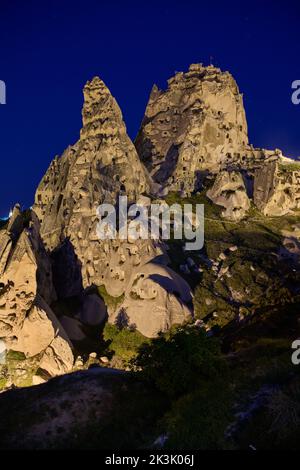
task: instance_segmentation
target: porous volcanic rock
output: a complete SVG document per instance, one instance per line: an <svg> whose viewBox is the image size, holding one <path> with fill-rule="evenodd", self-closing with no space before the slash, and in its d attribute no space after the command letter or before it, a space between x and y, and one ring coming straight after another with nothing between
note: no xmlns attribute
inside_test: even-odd
<svg viewBox="0 0 300 470"><path fill-rule="evenodd" d="M16 206L6 229L0 232L0 336L5 343L7 349L24 353L26 359L36 356L39 363L44 365L43 369L52 375L68 372L73 367L73 356L70 341L49 305L55 298L55 292L52 281L51 261L44 247L39 234L39 223L35 214L31 211L25 215L21 213L19 206ZM48 368L50 362L46 360L46 354L50 347L52 353L52 357L55 364ZM60 342L61 347L54 350L53 345Z"/></svg>
<svg viewBox="0 0 300 470"><path fill-rule="evenodd" d="M216 204L221 206L226 209L222 213L223 217L228 219L237 221L242 219L250 207L250 201L247 194L245 185L241 173L235 172L221 171L216 178L212 188L207 191L207 197L211 199Z"/></svg>
<svg viewBox="0 0 300 470"><path fill-rule="evenodd" d="M167 266L159 266L153 263L148 263L137 271L131 278L122 304L110 315L109 321L136 328L146 337L155 337L160 332L166 332L172 326L176 324L181 324L191 318L192 314L191 303L192 305L192 294L189 285L180 276Z"/></svg>
<svg viewBox="0 0 300 470"><path fill-rule="evenodd" d="M36 192L34 209L41 223L41 235L46 246L52 252L54 281L59 299L77 295L90 286L104 286L108 295L112 297L119 297L125 295L132 276L136 275L147 263L153 262L159 271L159 265L168 262L165 246L159 239L136 239L130 236L124 239L100 239L98 230L99 216L97 209L100 203L111 204L118 210L118 196L127 196L127 209L131 208L133 203L138 203L142 207L148 207L151 203L152 180L140 159L133 144L127 135L121 112L115 100L103 82L96 77L84 87L83 125L78 142L67 149L60 158L56 157L43 178ZM172 314L165 307L159 318L152 321L153 329L157 331L172 323L171 316L182 321L187 317L186 308L172 299L168 301L172 308ZM154 316L153 304L144 304L149 319ZM135 215L129 217L131 222L135 224ZM153 303L158 302L160 309L162 301L158 299Z"/></svg>
<svg viewBox="0 0 300 470"><path fill-rule="evenodd" d="M167 90L161 90L155 85L152 89L140 130L135 142L138 153L156 183L160 185L159 194L164 196L173 190L187 196L202 189L207 176L215 178L220 171L240 172L243 176L248 196L265 215L281 215L299 207L299 198L300 184L299 169L291 169L294 160L284 158L280 149L270 150L255 148L249 143L246 118L242 96L234 79L231 74L211 65L206 67L201 64L192 64L187 72L179 72L169 79ZM244 210L234 212L226 209L223 213L224 217L236 219L237 212L246 213L247 202L243 195L241 202L241 192L237 189L238 193L235 197ZM221 179L216 180L217 187Z"/></svg>
<svg viewBox="0 0 300 470"><path fill-rule="evenodd" d="M118 265L123 264L119 269L123 272L130 271L136 259L130 257L126 246L121 247L110 241L100 241L97 232L98 217L97 208L102 203L109 203L117 206L118 195L127 195L128 204L136 201L141 194L150 192L150 179L136 152L135 148L127 134L120 109L103 81L96 77L84 86L83 125L78 142L66 150L60 158L56 157L50 166L37 189L34 208L41 222L41 235L47 247L51 250L56 250L59 260L64 259L56 274L60 278L61 296L73 295L79 292L82 287L104 284L109 285ZM148 260L157 254L152 244L145 242L138 247L138 253ZM64 279L66 267L75 274L70 281L70 274ZM104 273L109 266L111 275L107 281ZM124 251L124 261L119 260ZM114 261L118 251L116 264ZM76 276L76 282L72 282Z"/></svg>
<svg viewBox="0 0 300 470"><path fill-rule="evenodd" d="M293 160L283 157L277 161L267 163L261 168L256 170L254 180L254 202L258 208L262 211L264 215L271 216L279 216L284 215L300 208L300 163L296 164Z"/></svg>
<svg viewBox="0 0 300 470"><path fill-rule="evenodd" d="M231 160L239 161L243 158L247 159L250 155L243 155L243 151L248 147L247 124L242 99L235 81L230 73L221 71L213 66L204 67L200 64L192 64L186 73L180 72L168 80L168 88L164 91L153 87L140 130L136 140L136 147L141 158L149 170L155 181L165 185L171 189L189 192L199 188L203 175L208 171L217 172L224 163Z"/></svg>

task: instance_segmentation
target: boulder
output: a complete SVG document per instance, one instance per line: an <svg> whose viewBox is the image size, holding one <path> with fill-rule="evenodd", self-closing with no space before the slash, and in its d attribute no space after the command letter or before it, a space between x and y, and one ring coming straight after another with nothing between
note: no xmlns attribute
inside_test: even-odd
<svg viewBox="0 0 300 470"><path fill-rule="evenodd" d="M148 263L136 273L132 277L126 291L124 300L120 306L109 316L109 322L117 324L122 321L122 325L135 328L146 337L156 337L160 331L165 332L174 324L181 324L192 317L191 305L192 299L192 294L189 286L181 277L168 267L157 265L154 263Z"/></svg>
<svg viewBox="0 0 300 470"><path fill-rule="evenodd" d="M65 335L60 334L59 336L56 336L46 349L41 360L40 365L40 369L46 371L50 376L54 376L64 374L71 371L74 363L74 359L72 351L68 339Z"/></svg>
<svg viewBox="0 0 300 470"><path fill-rule="evenodd" d="M107 310L104 301L97 295L95 294L85 295L80 311L79 316L81 322L88 325L98 325L104 322L107 317Z"/></svg>

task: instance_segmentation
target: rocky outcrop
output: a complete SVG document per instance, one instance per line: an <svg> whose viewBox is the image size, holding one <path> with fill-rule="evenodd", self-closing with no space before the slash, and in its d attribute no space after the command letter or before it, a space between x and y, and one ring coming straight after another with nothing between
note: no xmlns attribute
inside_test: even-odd
<svg viewBox="0 0 300 470"><path fill-rule="evenodd" d="M0 277L0 336L5 343L7 349L24 353L26 358L37 357L37 361L44 370L51 375L69 372L73 365L73 355L68 337L49 306L55 298L55 292L52 282L51 262L45 250L39 234L39 223L34 213L29 211L26 215L21 213L19 207L16 206L6 229L0 232L0 264L1 268ZM59 343L59 347L54 346Z"/></svg>
<svg viewBox="0 0 300 470"><path fill-rule="evenodd" d="M275 162L265 164L258 170L256 170L254 180L254 202L259 209L267 216L279 216L287 214L296 209L300 209L300 164L290 159L284 157Z"/></svg>
<svg viewBox="0 0 300 470"><path fill-rule="evenodd" d="M222 216L228 219L238 221L242 219L250 207L250 201L248 197L242 175L235 171L230 172L226 171L222 171L217 176L212 188L207 191L207 197L212 200L216 204L221 206L226 209L222 211Z"/></svg>

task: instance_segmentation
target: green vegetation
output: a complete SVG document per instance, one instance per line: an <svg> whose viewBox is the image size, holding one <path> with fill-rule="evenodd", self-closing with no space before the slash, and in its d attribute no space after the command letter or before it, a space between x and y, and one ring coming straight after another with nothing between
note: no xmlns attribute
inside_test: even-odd
<svg viewBox="0 0 300 470"><path fill-rule="evenodd" d="M3 366L0 366L0 391L1 389L2 391L5 386L7 382L7 370L4 370Z"/></svg>
<svg viewBox="0 0 300 470"><path fill-rule="evenodd" d="M2 365L0 377L0 389L4 387L9 379L11 383L19 387L26 387L32 385L32 378L36 373L38 366L40 356L36 356L31 358L26 358L26 356L21 352L10 350L6 354L5 363L6 364Z"/></svg>
<svg viewBox="0 0 300 470"><path fill-rule="evenodd" d="M206 189L190 197L181 197L178 193L170 192L165 199L168 205L176 204L180 204L182 206L185 204L193 204L191 205L199 204L204 204L205 217L210 218L214 218L219 219L222 211L222 210L219 206L215 205L206 195Z"/></svg>
<svg viewBox="0 0 300 470"><path fill-rule="evenodd" d="M171 331L152 340L150 344L145 344L140 348L138 356L132 362L133 368L142 369L142 375L145 380L156 385L158 389L173 398L192 391L196 388L202 386L203 382L221 375L224 376L226 372L226 363L221 359L219 345L214 339L208 338L203 330L191 326L172 328Z"/></svg>
<svg viewBox="0 0 300 470"><path fill-rule="evenodd" d="M132 328L128 327L120 328L118 326L107 323L106 324L103 331L103 338L106 342L106 345L109 355L114 355L126 363L132 359L137 353L141 345L149 341L149 339L145 337L140 333Z"/></svg>
<svg viewBox="0 0 300 470"><path fill-rule="evenodd" d="M300 171L300 162L296 162L296 161L293 163L286 163L288 164L283 163L279 165L279 169L282 171L289 171L287 172L296 171Z"/></svg>
<svg viewBox="0 0 300 470"><path fill-rule="evenodd" d="M124 294L118 297L114 297L109 294L108 293L104 285L102 285L97 288L98 292L98 293L105 303L107 307L109 307L113 309L114 310L123 302L124 298Z"/></svg>
<svg viewBox="0 0 300 470"><path fill-rule="evenodd" d="M278 258L277 254L282 246L283 235L282 230L292 231L294 225L300 223L300 216L296 214L279 217L266 217L252 205L245 219L239 222L226 221L220 217L220 208L212 204L206 197L204 191L189 198L182 198L177 194L172 193L167 198L167 203L205 203L205 223L204 246L201 252L184 252L183 247L183 242L179 240L169 240L169 253L173 269L181 274L188 282L194 291L194 304L196 316L205 320L209 326L221 328L234 319L243 311L243 317L257 313L262 308L269 307L279 304L287 305L298 301L297 286L300 281L300 272L287 268L287 261ZM192 258L199 270L195 272L191 270L190 274L181 272L181 265L187 264L187 258ZM221 268L226 273L221 276L217 276ZM233 245L239 248L235 251L229 251ZM225 254L225 258L219 259L220 253ZM216 264L213 270L212 262Z"/></svg>
<svg viewBox="0 0 300 470"><path fill-rule="evenodd" d="M13 361L22 361L26 360L26 357L24 353L17 351L9 350L6 355L6 359L8 362Z"/></svg>
<svg viewBox="0 0 300 470"><path fill-rule="evenodd" d="M170 436L165 447L175 449L212 449L225 447L224 434L231 417L230 407L231 399L229 371L226 362L221 354L218 340L208 337L203 330L190 325L183 327L174 328L166 334L162 335L141 347L138 356L131 361L133 369L148 384L156 387L158 391L164 394L168 400L168 409L160 422L161 432Z"/></svg>
<svg viewBox="0 0 300 470"><path fill-rule="evenodd" d="M164 447L170 450L174 449L178 450L182 449L187 450L191 449L208 450L224 450L232 447L231 442L226 442L224 434L227 427L232 419L231 404L232 400L229 388L225 383L220 384L213 381L211 383L207 383L205 387L192 393L183 396L174 403L171 410L164 416L163 423L167 430L169 437Z"/></svg>

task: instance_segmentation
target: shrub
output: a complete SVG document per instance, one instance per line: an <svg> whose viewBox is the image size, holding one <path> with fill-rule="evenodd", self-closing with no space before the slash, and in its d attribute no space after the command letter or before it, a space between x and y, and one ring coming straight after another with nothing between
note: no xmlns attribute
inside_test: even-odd
<svg viewBox="0 0 300 470"><path fill-rule="evenodd" d="M143 343L149 341L147 338L137 331L131 328L118 328L118 326L107 323L104 328L103 333L103 339L109 343L108 347L108 351L114 354L119 357L125 361L129 361L136 355L139 348Z"/></svg>
<svg viewBox="0 0 300 470"><path fill-rule="evenodd" d="M155 384L158 389L166 394L171 398L175 398L199 388L201 388L206 381L214 381L216 378L225 376L227 372L226 364L221 355L218 342L213 338L208 338L204 331L193 326L186 326L173 329L165 335L161 335L147 344L141 346L137 357L130 362L134 369L141 369L143 378L152 384Z"/></svg>

